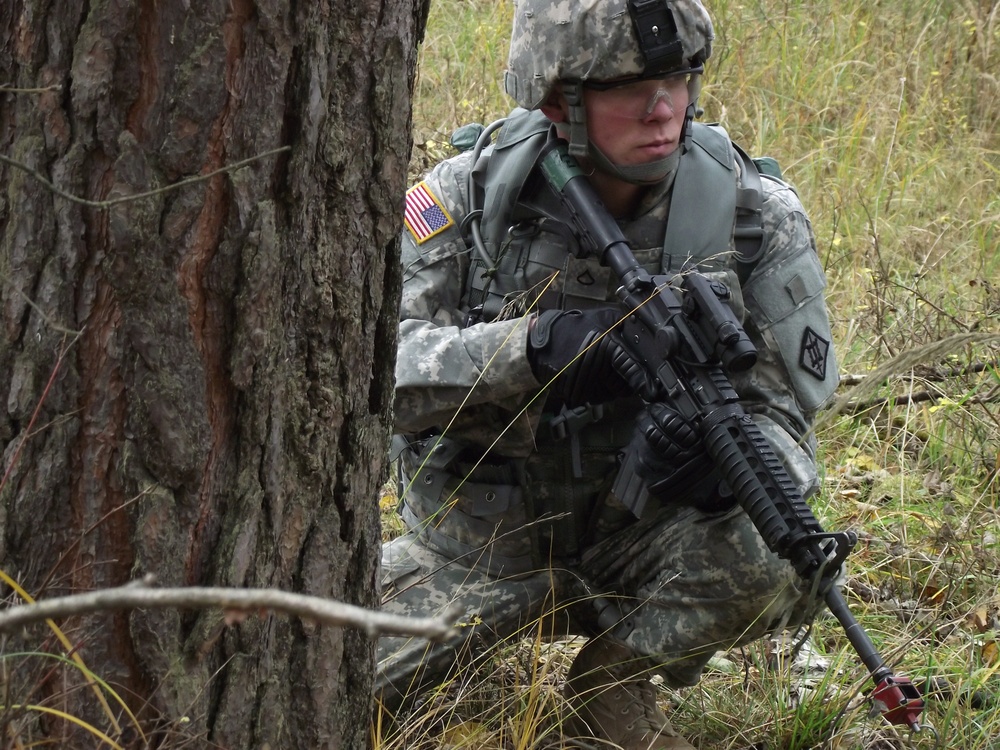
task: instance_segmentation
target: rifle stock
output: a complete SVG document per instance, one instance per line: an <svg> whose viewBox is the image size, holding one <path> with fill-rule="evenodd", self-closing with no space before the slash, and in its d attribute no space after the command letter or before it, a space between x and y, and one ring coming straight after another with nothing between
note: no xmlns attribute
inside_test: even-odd
<svg viewBox="0 0 1000 750"><path fill-rule="evenodd" d="M666 277L649 274L638 264L625 237L561 141L553 143L541 156L540 170L572 217L582 245L613 270L620 282L618 296L629 317L621 325L621 341L629 353L659 385L670 405L695 427L719 473L772 552L787 560L815 594L822 596L866 667L875 686L872 697L886 721L920 731L924 700L908 678L895 676L853 614L835 583L843 562L857 540L851 532L825 533L763 433L742 406L726 372L749 370L756 362L757 351L726 302L727 287L695 272L683 275L680 295ZM648 499L648 487L634 474L635 456L627 454L613 489L615 496L640 517Z"/></svg>

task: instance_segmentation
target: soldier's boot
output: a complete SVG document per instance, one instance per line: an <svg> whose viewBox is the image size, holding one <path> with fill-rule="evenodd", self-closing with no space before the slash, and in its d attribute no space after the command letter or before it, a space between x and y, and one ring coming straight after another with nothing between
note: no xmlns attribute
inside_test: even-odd
<svg viewBox="0 0 1000 750"><path fill-rule="evenodd" d="M625 648L601 637L589 641L580 651L571 666L565 688L565 694L573 710L564 725L566 735L600 740L625 750L696 750L693 746L675 732L662 709L656 704L656 687L637 670L634 654Z"/></svg>

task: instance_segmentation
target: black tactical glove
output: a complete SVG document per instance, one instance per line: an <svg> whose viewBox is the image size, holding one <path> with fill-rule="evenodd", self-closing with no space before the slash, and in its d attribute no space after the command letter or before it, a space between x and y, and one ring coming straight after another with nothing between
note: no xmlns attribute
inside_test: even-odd
<svg viewBox="0 0 1000 750"><path fill-rule="evenodd" d="M650 403L637 421L637 431L628 449L635 451L634 472L644 483L650 497L666 500L681 499L707 512L723 511L733 506L735 500L727 484L715 475L713 462L706 452L701 439L693 426L671 407L662 403Z"/></svg>
<svg viewBox="0 0 1000 750"><path fill-rule="evenodd" d="M527 355L535 377L543 384L551 383L551 392L564 400L567 406L574 407L589 403L598 404L632 394L631 389L612 363L616 356L620 356L621 348L613 329L621 322L621 312L611 306L584 310L546 310L536 317L529 335Z"/></svg>
<svg viewBox="0 0 1000 750"><path fill-rule="evenodd" d="M651 494L655 496L660 485L677 478L680 473L688 474L691 468L703 467L709 463L709 459L695 430L677 411L662 403L650 403L637 419L637 430L632 447L637 453L636 473L647 483Z"/></svg>

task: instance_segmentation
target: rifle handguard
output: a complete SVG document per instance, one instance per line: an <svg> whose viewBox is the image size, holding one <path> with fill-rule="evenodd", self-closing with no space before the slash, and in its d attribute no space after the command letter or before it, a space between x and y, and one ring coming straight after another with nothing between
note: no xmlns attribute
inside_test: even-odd
<svg viewBox="0 0 1000 750"><path fill-rule="evenodd" d="M856 536L848 532L831 534L825 532L763 434L750 415L737 403L722 407L708 416L701 426L706 449L770 550L789 561L801 578L807 582L819 593L825 595L834 583L843 563L856 541Z"/></svg>

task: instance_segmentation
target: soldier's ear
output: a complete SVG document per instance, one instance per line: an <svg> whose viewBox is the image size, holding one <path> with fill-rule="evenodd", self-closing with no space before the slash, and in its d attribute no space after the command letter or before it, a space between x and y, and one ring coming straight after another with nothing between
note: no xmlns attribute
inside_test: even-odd
<svg viewBox="0 0 1000 750"><path fill-rule="evenodd" d="M568 121L568 104L566 99L563 95L560 86L555 86L549 95L539 108L546 117L556 124Z"/></svg>

